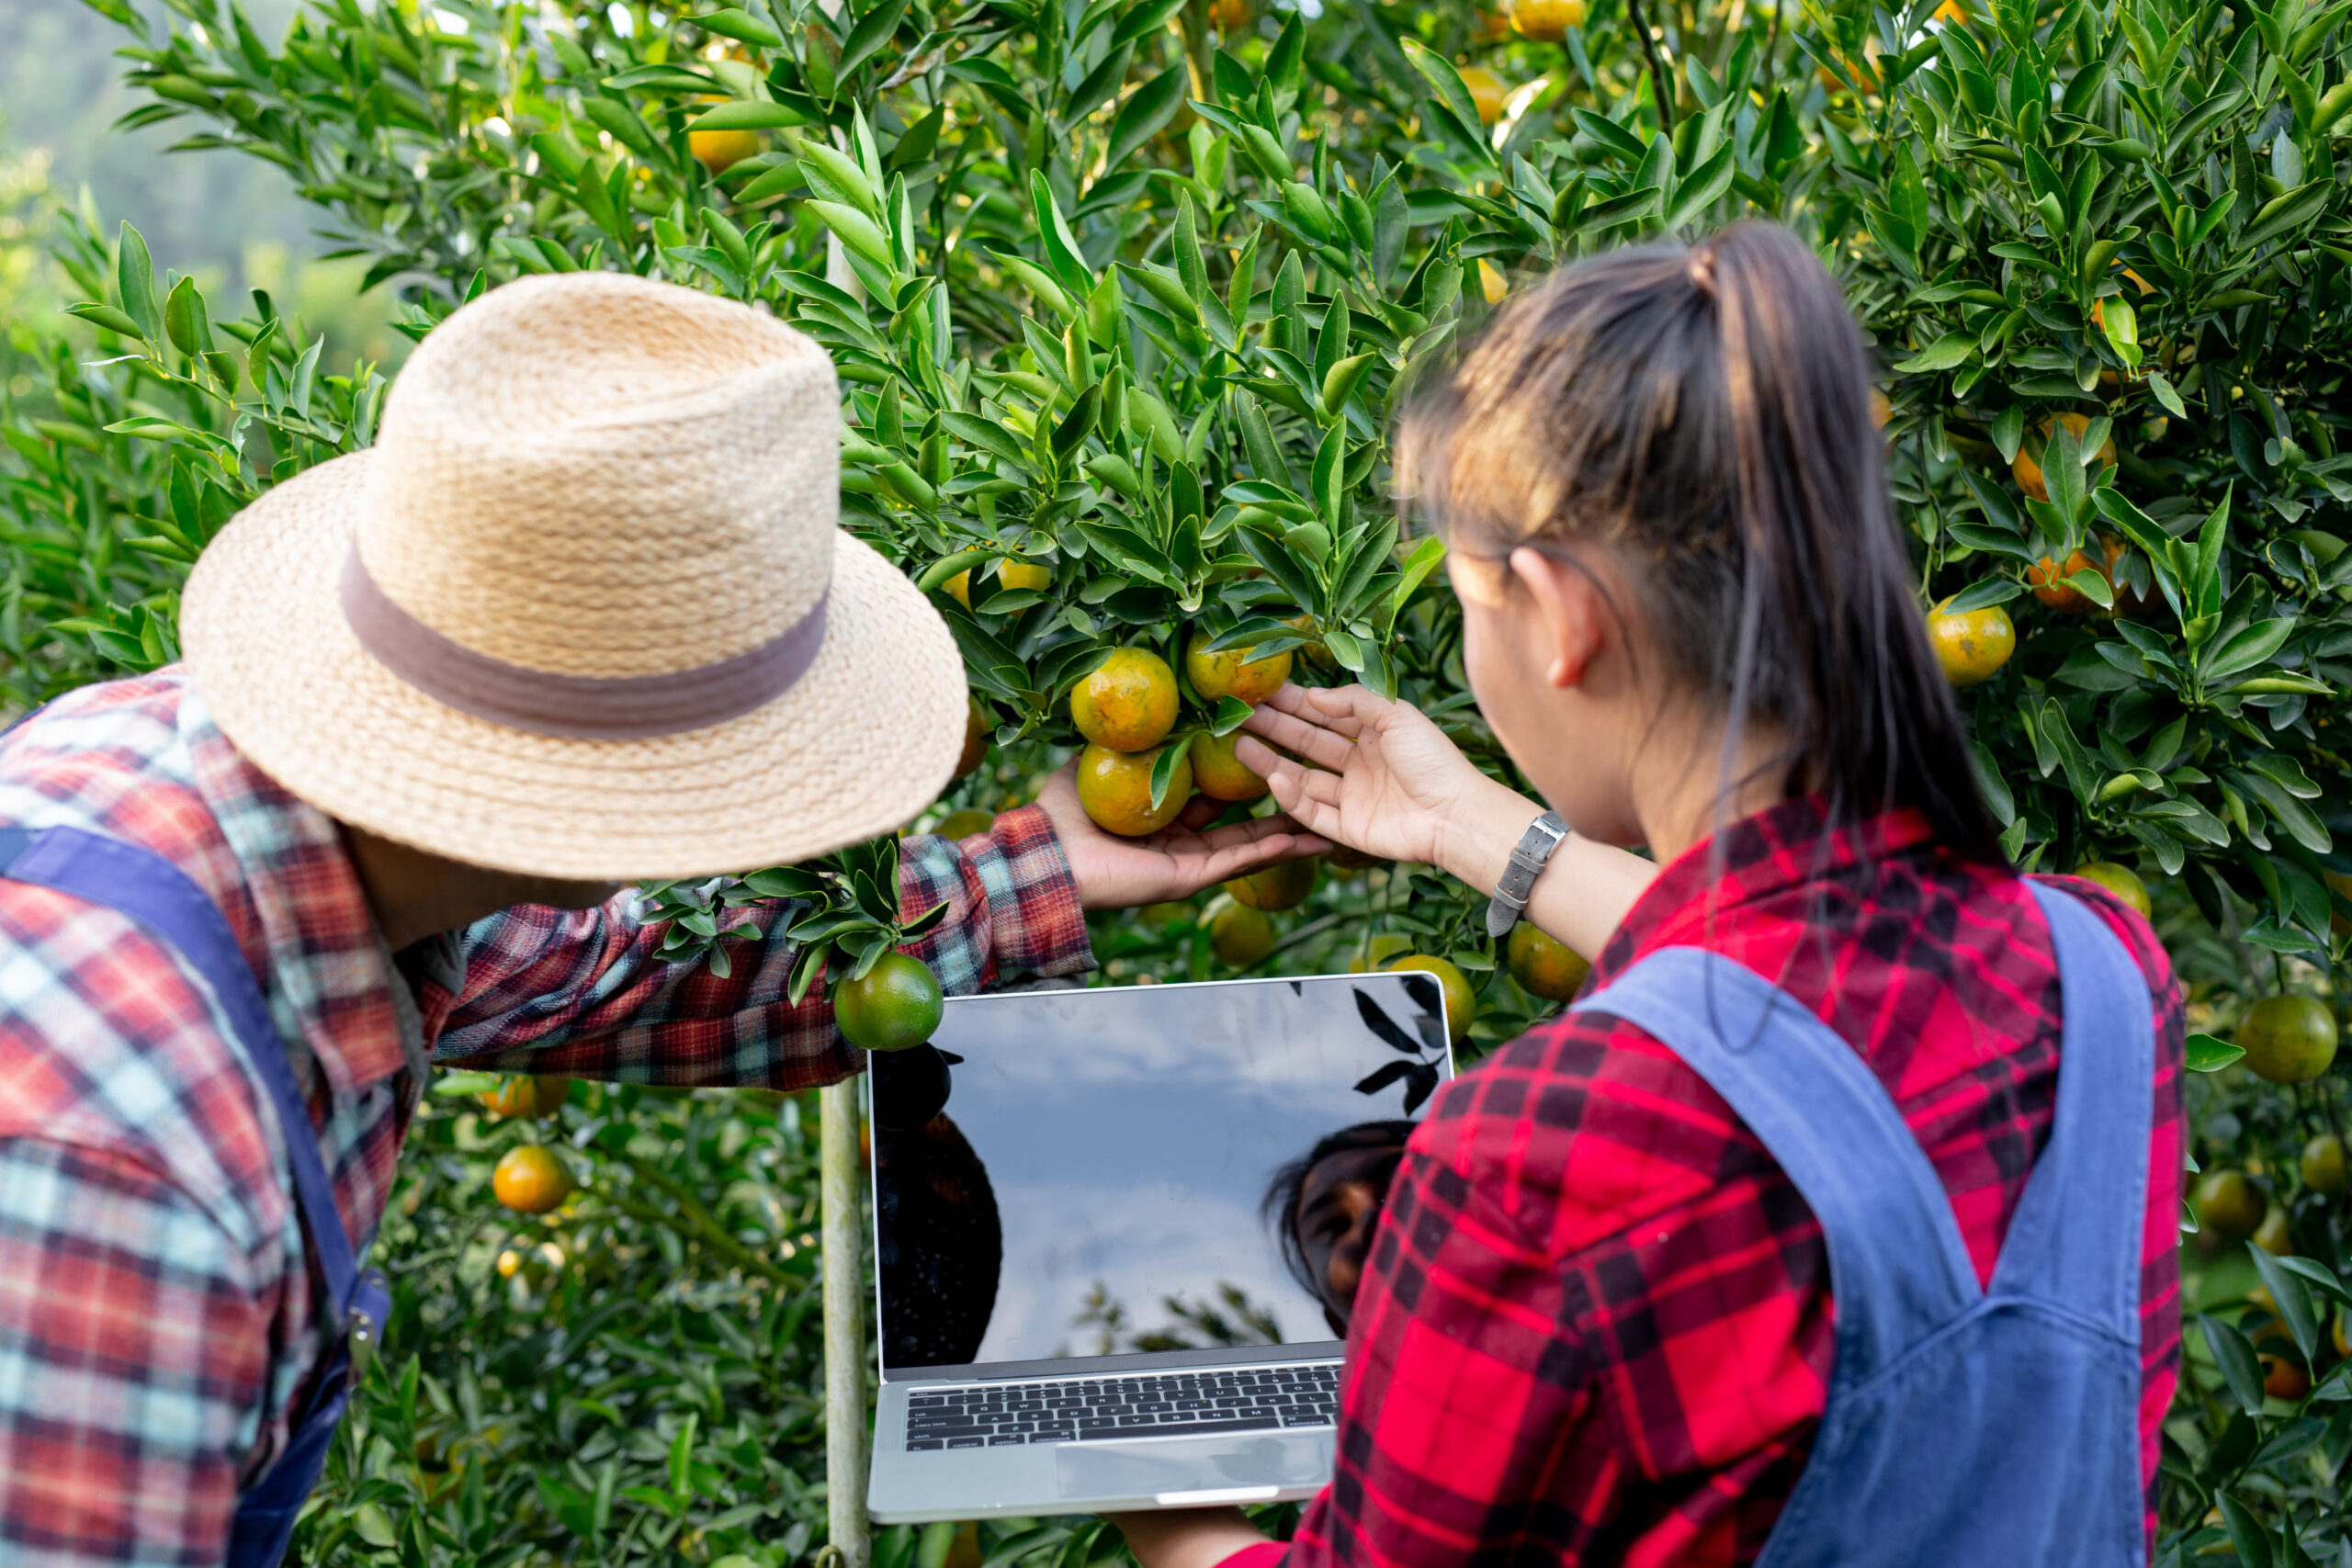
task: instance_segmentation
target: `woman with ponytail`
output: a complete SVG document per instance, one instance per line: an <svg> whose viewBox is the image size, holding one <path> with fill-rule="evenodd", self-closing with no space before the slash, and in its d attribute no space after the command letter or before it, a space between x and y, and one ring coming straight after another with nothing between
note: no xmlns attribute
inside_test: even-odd
<svg viewBox="0 0 2352 1568"><path fill-rule="evenodd" d="M1436 864L1496 894L1489 931L1523 918L1596 960L1579 1000L1444 1088L1406 1146L1349 1315L1335 1475L1286 1544L1264 1541L1237 1510L1167 1511L1120 1519L1146 1568L1510 1563L2099 1565L2147 1562L2160 1435L2180 1355L2175 1237L2182 1168L2180 998L2145 920L2087 882L2021 875L2007 864L1981 797L1958 709L1927 643L1870 413L1867 350L1836 285L1804 244L1775 226L1743 223L1694 248L1662 243L1584 260L1520 299L1402 422L1399 483L1442 534L1464 616L1464 661L1482 712L1544 802L1486 779L1417 710L1361 690L1284 690L1258 712L1240 754L1306 829L1381 857Z"/></svg>

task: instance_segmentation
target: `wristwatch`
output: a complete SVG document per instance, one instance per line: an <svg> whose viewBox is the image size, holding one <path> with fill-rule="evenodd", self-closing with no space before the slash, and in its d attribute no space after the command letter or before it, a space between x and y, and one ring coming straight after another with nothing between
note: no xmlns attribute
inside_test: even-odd
<svg viewBox="0 0 2352 1568"><path fill-rule="evenodd" d="M1535 881L1553 852L1571 830L1556 812L1547 809L1532 821L1510 852L1509 862L1491 896L1486 912L1486 927L1490 939L1499 940L1508 934L1521 915Z"/></svg>

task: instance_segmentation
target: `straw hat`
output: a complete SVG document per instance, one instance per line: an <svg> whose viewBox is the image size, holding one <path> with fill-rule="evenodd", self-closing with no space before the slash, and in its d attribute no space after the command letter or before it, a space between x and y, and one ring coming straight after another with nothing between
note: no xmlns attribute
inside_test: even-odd
<svg viewBox="0 0 2352 1568"><path fill-rule="evenodd" d="M891 563L837 527L840 404L831 361L808 337L746 306L630 276L587 273L528 278L492 291L447 318L416 350L387 397L377 445L284 481L235 518L202 554L183 596L182 637L196 682L221 730L266 773L337 819L449 858L528 874L579 879L680 878L794 862L893 829L931 802L951 776L965 738L967 701L960 655L941 617Z"/></svg>

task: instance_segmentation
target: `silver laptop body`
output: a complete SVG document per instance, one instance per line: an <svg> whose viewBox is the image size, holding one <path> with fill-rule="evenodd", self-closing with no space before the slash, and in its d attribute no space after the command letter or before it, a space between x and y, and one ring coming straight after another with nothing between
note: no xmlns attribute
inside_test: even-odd
<svg viewBox="0 0 2352 1568"><path fill-rule="evenodd" d="M951 998L931 1048L875 1057L873 1183L881 1370L868 1504L877 1523L1039 1516L1306 1498L1331 1478L1340 1341L1266 1215L1269 1189L1330 1138L1396 1139L1452 1067L1440 989L1427 975L1381 974L1017 992Z"/></svg>

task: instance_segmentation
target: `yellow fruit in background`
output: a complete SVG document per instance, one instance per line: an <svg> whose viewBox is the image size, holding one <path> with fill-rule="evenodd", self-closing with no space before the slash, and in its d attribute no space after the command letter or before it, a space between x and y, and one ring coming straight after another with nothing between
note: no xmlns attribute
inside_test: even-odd
<svg viewBox="0 0 2352 1568"><path fill-rule="evenodd" d="M1361 956L1351 960L1348 966L1348 973L1365 973L1384 969L1388 963L1411 952L1415 939L1400 933L1378 933L1370 936L1363 944Z"/></svg>
<svg viewBox="0 0 2352 1568"><path fill-rule="evenodd" d="M2238 1238L2251 1235L2262 1223L2267 1205L2266 1196L2245 1173L2232 1169L2219 1169L2204 1174L2195 1190L2195 1205L2201 1226L2226 1237Z"/></svg>
<svg viewBox="0 0 2352 1568"><path fill-rule="evenodd" d="M2282 1208L2272 1208L2250 1237L2252 1245L2260 1247L2275 1256L2294 1256L2295 1251L2289 1229L2286 1211Z"/></svg>
<svg viewBox="0 0 2352 1568"><path fill-rule="evenodd" d="M2078 865L2071 874L2100 886L2143 917L2152 917L2152 903L2147 888L2140 877L2129 868L2112 862L2094 862Z"/></svg>
<svg viewBox="0 0 2352 1568"><path fill-rule="evenodd" d="M1482 295L1487 305L1500 304L1508 295L1509 288L1506 276L1483 257L1478 261L1478 275Z"/></svg>
<svg viewBox="0 0 2352 1568"><path fill-rule="evenodd" d="M1287 862L1225 883L1225 890L1238 904L1262 910L1285 910L1298 907L1311 893L1317 882L1317 862L1311 857Z"/></svg>
<svg viewBox="0 0 2352 1568"><path fill-rule="evenodd" d="M2333 1016L2325 1005L2308 996L2285 994L2261 998L2245 1010L2233 1039L2245 1053L2245 1065L2258 1077L2276 1083L2301 1083L2318 1077L2331 1066L2337 1045L2337 1029Z"/></svg>
<svg viewBox="0 0 2352 1568"><path fill-rule="evenodd" d="M1931 16L1932 20L1951 24L1965 23L1969 18L1969 12L1955 0L1944 0Z"/></svg>
<svg viewBox="0 0 2352 1568"><path fill-rule="evenodd" d="M1436 976L1442 994L1449 1038L1458 1043L1466 1034L1476 1014L1476 995L1463 972L1447 958L1418 953L1392 962L1385 966L1389 972L1421 971Z"/></svg>
<svg viewBox="0 0 2352 1568"><path fill-rule="evenodd" d="M1512 928L1506 948L1508 967L1514 980L1532 996L1554 1001L1571 1000L1589 972L1590 964L1586 959L1523 918Z"/></svg>
<svg viewBox="0 0 2352 1568"><path fill-rule="evenodd" d="M1510 6L1510 26L1522 37L1537 41L1556 42L1564 39L1568 29L1584 25L1586 11L1584 0L1518 0Z"/></svg>
<svg viewBox="0 0 2352 1568"><path fill-rule="evenodd" d="M1948 680L1954 687L1971 687L1991 679L2013 656L2017 640L2014 624L2001 605L1992 605L1955 615L1939 606L1926 617L1930 644Z"/></svg>
<svg viewBox="0 0 2352 1568"><path fill-rule="evenodd" d="M1163 931L1192 924L1197 913L1190 903L1177 901L1164 901L1143 906L1137 913L1141 921L1148 930Z"/></svg>
<svg viewBox="0 0 2352 1568"><path fill-rule="evenodd" d="M967 807L951 813L942 819L933 831L941 837L957 840L988 832L994 822L994 815L982 809Z"/></svg>
<svg viewBox="0 0 2352 1568"><path fill-rule="evenodd" d="M836 1022L843 1038L851 1044L871 1051L904 1050L929 1041L944 1016L944 994L936 976L924 962L903 953L885 953L865 976L844 981L836 987L832 998Z"/></svg>
<svg viewBox="0 0 2352 1568"><path fill-rule="evenodd" d="M2301 1400L2311 1390L2310 1379L2297 1360L2282 1355L2262 1355L2258 1359L2264 1377L2264 1392L2270 1398L2290 1403Z"/></svg>
<svg viewBox="0 0 2352 1568"><path fill-rule="evenodd" d="M540 1118L552 1114L566 1102L572 1080L567 1077L544 1077L519 1075L479 1097L483 1105L497 1115L512 1118Z"/></svg>
<svg viewBox="0 0 2352 1568"><path fill-rule="evenodd" d="M1177 764L1162 806L1156 811L1151 808L1150 777L1160 750L1128 752L1092 743L1080 753L1077 770L1077 787L1082 807L1096 824L1120 836L1141 837L1159 830L1174 820L1193 794L1193 772L1189 756Z"/></svg>
<svg viewBox="0 0 2352 1568"><path fill-rule="evenodd" d="M721 174L737 163L758 152L761 149L758 134L747 130L689 130L688 137L690 152L714 176Z"/></svg>
<svg viewBox="0 0 2352 1568"><path fill-rule="evenodd" d="M2045 502L2050 499L2041 465L2037 457L2021 446L2012 462L2013 476L2026 494ZM2055 422L2045 418L2041 426L2045 440L2054 432L2055 423L2062 423L2079 439L2089 423L2089 416L2073 412L2058 414ZM2101 467L2113 465L2118 457L2111 432L2097 453L2097 464Z"/></svg>
<svg viewBox="0 0 2352 1568"><path fill-rule="evenodd" d="M2096 602L2067 581L2080 571L2094 570L2109 584L2110 597L2116 598L2120 610L2122 596L2115 592L2115 570L2124 549L2120 538L2108 535L2098 542L2104 560L2097 563L2084 549L2072 550L2062 566L2047 555L2027 570L2026 581L2039 602L2064 613L2084 615L2096 615L2107 614Z"/></svg>
<svg viewBox="0 0 2352 1568"><path fill-rule="evenodd" d="M570 1169L552 1150L539 1145L523 1145L508 1150L493 1168L492 1188L498 1201L511 1210L527 1213L546 1213L559 1207L575 1188Z"/></svg>
<svg viewBox="0 0 2352 1568"><path fill-rule="evenodd" d="M948 579L944 585L946 592L968 611L971 607L969 590L971 574L969 568Z"/></svg>
<svg viewBox="0 0 2352 1568"><path fill-rule="evenodd" d="M1050 587L1053 580L1053 569L1042 563L1008 558L1000 563L997 575L1002 587L1007 591L1043 591Z"/></svg>
<svg viewBox="0 0 2352 1568"><path fill-rule="evenodd" d="M1220 737L1203 733L1194 739L1190 754L1195 785L1202 794L1221 801L1237 802L1257 799L1268 793L1267 782L1246 767L1238 759L1234 747L1240 731Z"/></svg>
<svg viewBox="0 0 2352 1568"><path fill-rule="evenodd" d="M1115 649L1099 668L1080 678L1069 693L1071 717L1081 734L1093 744L1121 752L1136 752L1158 746L1172 728L1179 705L1175 674L1165 660L1148 649L1131 647Z"/></svg>
<svg viewBox="0 0 2352 1568"><path fill-rule="evenodd" d="M1251 19L1251 7L1249 0L1213 0L1209 9L1209 21L1220 33L1231 33L1246 28Z"/></svg>
<svg viewBox="0 0 2352 1568"><path fill-rule="evenodd" d="M2124 277L2137 285L2140 295L2144 296L2154 292L2154 287L2134 269L2127 267L2122 269ZM2092 303L2092 316L2095 326L2104 330L2104 314L2102 301L2095 298Z"/></svg>
<svg viewBox="0 0 2352 1568"><path fill-rule="evenodd" d="M2331 1134L2312 1138L2302 1150L2299 1164L2301 1179L2308 1189L2331 1196L2341 1195L2347 1190L2347 1165L2346 1149L2340 1138Z"/></svg>
<svg viewBox="0 0 2352 1568"><path fill-rule="evenodd" d="M1279 935L1270 916L1261 911L1235 902L1223 908L1209 923L1210 947L1219 961L1237 968L1247 968L1261 961L1274 950Z"/></svg>
<svg viewBox="0 0 2352 1568"><path fill-rule="evenodd" d="M1185 672L1197 694L1211 704L1227 694L1253 706L1264 701L1287 681L1294 664L1294 650L1287 649L1262 659L1250 660L1256 645L1230 648L1214 653L1206 650L1209 637L1195 635L1185 654Z"/></svg>
<svg viewBox="0 0 2352 1568"><path fill-rule="evenodd" d="M1869 393L1870 415L1874 428L1883 429L1890 421L1892 412L1891 403L1883 390L1873 387Z"/></svg>
<svg viewBox="0 0 2352 1568"><path fill-rule="evenodd" d="M993 727L987 710L976 697L969 700L965 744L957 763L955 777L961 780L978 769L987 755L993 736Z"/></svg>
<svg viewBox="0 0 2352 1568"><path fill-rule="evenodd" d="M1482 124L1492 125L1499 118L1510 89L1498 78L1484 68L1464 67L1457 73L1469 93Z"/></svg>

